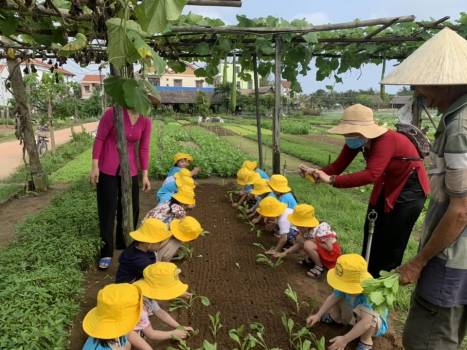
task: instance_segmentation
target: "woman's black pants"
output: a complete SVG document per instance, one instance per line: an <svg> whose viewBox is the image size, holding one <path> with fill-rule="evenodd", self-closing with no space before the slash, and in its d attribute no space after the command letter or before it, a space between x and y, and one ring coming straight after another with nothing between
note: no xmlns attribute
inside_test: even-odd
<svg viewBox="0 0 467 350"><path fill-rule="evenodd" d="M364 228L364 239L363 243L362 256L365 257L368 235L369 224L368 213L374 208L378 215L375 224L370 255L368 270L374 278L378 278L381 270L389 271L397 267L401 264L405 250L413 228L423 208L426 198L418 179L417 173L414 172L408 179L395 204L392 211L384 213L384 194L380 195L376 206L369 205Z"/></svg>
<svg viewBox="0 0 467 350"><path fill-rule="evenodd" d="M125 249L125 242L123 233L122 218L121 187L121 177L99 173L99 181L97 185L97 202L101 239L103 243L101 250L101 257L112 257L114 246L114 228L115 218L117 218L116 233L116 249ZM139 210L139 189L138 176L132 176L132 192L133 214L133 223L135 230L138 222Z"/></svg>

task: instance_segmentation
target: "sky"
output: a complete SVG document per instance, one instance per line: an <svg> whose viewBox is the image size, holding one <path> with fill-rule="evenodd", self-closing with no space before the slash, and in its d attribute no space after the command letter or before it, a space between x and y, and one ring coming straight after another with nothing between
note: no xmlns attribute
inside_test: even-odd
<svg viewBox="0 0 467 350"><path fill-rule="evenodd" d="M236 24L236 15L245 15L249 17L261 17L270 16L281 17L287 20L298 18L305 18L314 25L332 23L347 22L356 19L369 19L398 16L415 15L417 20L439 19L444 16L451 16L451 20L456 20L461 12L467 12L467 0L461 0L361 0L242 0L242 7L238 8L189 6L185 6L184 13L192 12L206 16L221 19L227 24ZM352 89L364 89L371 88L378 89L381 72L381 68L375 65L366 65L360 70L351 71L343 75L343 83L335 84L334 80L327 80L320 82L315 81L315 69L311 70L307 76L299 78L304 93L309 93L321 88L324 89L326 85L334 85L335 90L340 91ZM78 79L85 74L97 73L97 65L91 65L84 69L75 63L65 64L65 68L70 70L76 74ZM389 62L386 72L390 72L395 62ZM393 92L398 89L390 86L387 92Z"/></svg>

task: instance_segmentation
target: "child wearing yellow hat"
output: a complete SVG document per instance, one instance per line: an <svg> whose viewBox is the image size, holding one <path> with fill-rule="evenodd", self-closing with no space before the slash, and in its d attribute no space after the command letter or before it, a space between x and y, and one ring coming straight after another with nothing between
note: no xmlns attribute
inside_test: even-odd
<svg viewBox="0 0 467 350"><path fill-rule="evenodd" d="M160 220L152 218L145 219L141 226L135 231L129 232L134 241L122 253L119 258L119 265L116 276L116 282L121 283L126 282L130 283L140 279L143 275L143 271L147 266L156 262L156 252L160 249L162 242L166 241L173 235L168 229L166 224Z"/></svg>
<svg viewBox="0 0 467 350"><path fill-rule="evenodd" d="M327 281L330 286L334 288L334 292L328 296L320 308L317 313L310 315L307 319L308 326L313 326L320 322L332 324L334 323L346 325L352 325L352 329L347 333L341 336L338 336L330 340L331 344L328 349L331 350L340 350L346 348L347 344L359 337L359 342L355 350L371 350L373 347L373 341L372 337L384 335L387 331L388 327L387 319L388 313L381 315L373 309L373 306L366 295L362 294L363 290L362 284L365 280L373 278L368 272L366 261L359 254L346 254L340 256L337 260L336 266L327 273Z"/></svg>
<svg viewBox="0 0 467 350"><path fill-rule="evenodd" d="M288 208L293 209L297 206L297 201L292 192L292 189L289 187L287 178L282 175L275 174L271 176L270 180L268 182L269 187L273 190L275 194L279 201L286 204Z"/></svg>
<svg viewBox="0 0 467 350"><path fill-rule="evenodd" d="M334 267L338 258L341 254L341 249L337 239L337 234L333 231L328 223L324 222L319 223L318 219L315 216L315 210L313 206L306 204L299 204L289 216L289 220L297 229L300 232L295 241L294 245L281 252L274 255L277 258L283 258L287 255L299 251L304 251L307 257L302 263L305 265L310 263L310 259L314 266L306 273L310 277L316 279L320 278L324 271L324 268L330 269Z"/></svg>
<svg viewBox="0 0 467 350"><path fill-rule="evenodd" d="M130 333L128 337L131 345L138 349L148 350L153 349L148 343L145 338L158 341L167 340L175 337L183 339L189 336L189 332L193 332L193 328L188 326L182 326L168 313L159 306L157 301L168 301L184 295L188 289L188 285L181 282L178 277L180 271L175 264L166 262L158 262L147 267L144 271L144 277L133 284L140 288L144 297L144 305L139 322ZM173 329L169 331L154 330L148 317L153 314Z"/></svg>
<svg viewBox="0 0 467 350"><path fill-rule="evenodd" d="M247 213L250 220L255 224L259 222L262 217L257 213L256 209L257 209L261 200L266 197L271 196L275 198L275 194L272 191L268 184L267 180L262 178L254 182L252 191L250 192L254 197L256 201L252 207L247 209Z"/></svg>
<svg viewBox="0 0 467 350"><path fill-rule="evenodd" d="M97 299L97 306L89 311L84 318L82 323L84 332L89 336L82 349L85 350L130 350L131 346L127 336L134 328L140 319L143 307L143 299L141 289L134 285L126 283L120 284L111 284L106 286L98 292Z"/></svg>
<svg viewBox="0 0 467 350"><path fill-rule="evenodd" d="M257 211L264 220L266 229L273 232L275 236L278 240L275 248L273 248L265 252L267 254L274 255L280 252L287 243L293 244L298 234L298 232L294 226L289 221L288 217L293 211L292 209L288 208L286 204L279 202L275 197L266 197L260 201Z"/></svg>
<svg viewBox="0 0 467 350"><path fill-rule="evenodd" d="M173 176L168 178L164 181L162 185L156 193L156 200L158 204L162 204L170 200L173 194L179 191L180 188L184 188L194 190L196 184L195 183L189 171L185 169L183 169L177 173Z"/></svg>
<svg viewBox="0 0 467 350"><path fill-rule="evenodd" d="M173 176L181 170L183 169L187 169L193 162L193 158L190 154L182 152L181 152L174 154L173 161L173 165L169 170L167 174L167 178ZM191 176L195 176L199 173L201 169L199 167L195 167L192 171L191 169Z"/></svg>
<svg viewBox="0 0 467 350"><path fill-rule="evenodd" d="M182 187L179 191L173 194L172 195L170 200L164 203L159 204L154 208L149 211L145 216L143 220L147 218L153 218L158 219L162 221L167 224L170 224L172 220L182 218L186 216L186 211L194 207L196 203L194 191L188 187Z"/></svg>
<svg viewBox="0 0 467 350"><path fill-rule="evenodd" d="M237 207L241 205L249 198L251 198L251 192L253 189L253 183L260 179L260 175L257 173L247 168L240 168L237 173L237 184L241 186L239 193L241 198L235 203L233 203L233 207Z"/></svg>
<svg viewBox="0 0 467 350"><path fill-rule="evenodd" d="M259 168L258 169L257 162L255 161L249 160L245 160L242 165L242 168L246 168L250 170L254 171L258 173L262 179L269 180L269 175L263 170Z"/></svg>
<svg viewBox="0 0 467 350"><path fill-rule="evenodd" d="M189 216L185 216L184 218L172 220L170 224L170 229L172 236L168 241L163 244L157 254L158 261L171 261L174 257L180 248L183 243L187 243L192 241L198 238L202 234L203 230L199 222L193 217Z"/></svg>

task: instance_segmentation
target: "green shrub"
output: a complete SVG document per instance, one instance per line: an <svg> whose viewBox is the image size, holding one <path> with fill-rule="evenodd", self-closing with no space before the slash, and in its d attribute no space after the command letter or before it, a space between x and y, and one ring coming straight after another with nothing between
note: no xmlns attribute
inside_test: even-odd
<svg viewBox="0 0 467 350"><path fill-rule="evenodd" d="M92 264L97 253L99 245L96 203L94 191L83 182L77 184L70 190L55 198L49 207L18 225L16 239L0 250L0 349L63 349L67 348L68 330L78 310L83 288L84 270Z"/></svg>

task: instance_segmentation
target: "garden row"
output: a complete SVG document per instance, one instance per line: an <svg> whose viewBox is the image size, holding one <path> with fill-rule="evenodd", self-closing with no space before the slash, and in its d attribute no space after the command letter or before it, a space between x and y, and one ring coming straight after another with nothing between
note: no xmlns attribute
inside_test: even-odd
<svg viewBox="0 0 467 350"><path fill-rule="evenodd" d="M214 134L200 127L194 126L183 126L173 120L166 123L159 121L155 121L154 124L151 145L151 160L150 169L152 177L161 178L165 177L167 171L172 165L173 155L178 152L186 152L192 154L194 158L194 166L198 166L202 169L200 175L201 177L212 176L221 176L223 177L234 176L244 160L247 158L245 154L218 137Z"/></svg>

